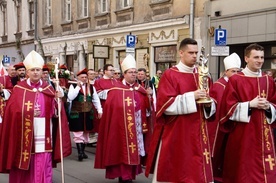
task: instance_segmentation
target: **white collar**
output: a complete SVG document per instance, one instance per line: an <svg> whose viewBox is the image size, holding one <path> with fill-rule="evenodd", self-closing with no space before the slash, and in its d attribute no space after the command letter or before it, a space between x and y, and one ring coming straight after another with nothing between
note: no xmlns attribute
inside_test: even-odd
<svg viewBox="0 0 276 183"><path fill-rule="evenodd" d="M242 71L243 72L245 76L257 77L261 77L262 75L261 68L259 71L255 72L251 71L246 65L246 69L245 67Z"/></svg>
<svg viewBox="0 0 276 183"><path fill-rule="evenodd" d="M180 61L176 66L180 72L193 73L195 69L195 66L191 67L188 66L184 64Z"/></svg>
<svg viewBox="0 0 276 183"><path fill-rule="evenodd" d="M27 80L27 84L30 86L31 86L31 82L29 77ZM39 83L40 81L40 87L42 84L42 80L40 78Z"/></svg>

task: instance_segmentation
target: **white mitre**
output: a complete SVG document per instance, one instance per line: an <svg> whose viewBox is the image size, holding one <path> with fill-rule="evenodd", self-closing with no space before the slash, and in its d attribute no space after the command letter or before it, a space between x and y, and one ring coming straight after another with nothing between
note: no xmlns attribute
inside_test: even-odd
<svg viewBox="0 0 276 183"><path fill-rule="evenodd" d="M241 60L239 56L235 53L232 53L232 54L228 56L225 59L224 57L224 62L225 70L227 70L233 68L240 68L241 66Z"/></svg>
<svg viewBox="0 0 276 183"><path fill-rule="evenodd" d="M121 64L121 68L123 73L127 70L132 68L136 68L136 62L133 56L129 54L129 55L126 56L126 57Z"/></svg>
<svg viewBox="0 0 276 183"><path fill-rule="evenodd" d="M44 60L40 54L33 50L33 51L30 52L25 58L23 62L26 68L26 70L28 70L34 68L40 68L42 69L44 64Z"/></svg>

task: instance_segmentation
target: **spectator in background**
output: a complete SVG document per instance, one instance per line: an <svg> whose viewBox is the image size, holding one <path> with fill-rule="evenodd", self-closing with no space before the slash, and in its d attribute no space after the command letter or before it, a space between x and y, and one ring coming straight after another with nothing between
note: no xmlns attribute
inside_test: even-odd
<svg viewBox="0 0 276 183"><path fill-rule="evenodd" d="M18 64L14 65L15 69L17 73L17 75L11 79L11 81L14 87L18 82L25 80L26 79L25 77L26 73L26 69L23 63L24 62L19 62Z"/></svg>
<svg viewBox="0 0 276 183"><path fill-rule="evenodd" d="M156 89L157 90L158 90L159 82L162 75L162 71L161 70L157 70L156 75L152 77L152 82L154 85Z"/></svg>
<svg viewBox="0 0 276 183"><path fill-rule="evenodd" d="M90 84L94 85L94 83L96 79L96 71L95 73L94 69L89 69L87 73L88 77L88 80Z"/></svg>
<svg viewBox="0 0 276 183"><path fill-rule="evenodd" d="M99 79L103 77L104 73L102 68L101 67L98 71L98 75L97 75L96 79Z"/></svg>
<svg viewBox="0 0 276 183"><path fill-rule="evenodd" d="M115 70L114 73L113 78L119 81L121 80L121 73L120 69L116 68L113 69Z"/></svg>

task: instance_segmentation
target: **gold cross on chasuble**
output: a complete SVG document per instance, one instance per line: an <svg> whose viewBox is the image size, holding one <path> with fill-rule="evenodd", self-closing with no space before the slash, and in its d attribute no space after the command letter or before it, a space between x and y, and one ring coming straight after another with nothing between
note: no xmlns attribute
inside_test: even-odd
<svg viewBox="0 0 276 183"><path fill-rule="evenodd" d="M275 159L270 156L272 155L268 155L268 156L269 157L264 160L269 163L270 170L273 170L275 165L276 164L272 162L275 162Z"/></svg>
<svg viewBox="0 0 276 183"><path fill-rule="evenodd" d="M29 100L28 102L23 105L26 105L27 106L27 110L28 112L31 108L32 110L33 102L32 104Z"/></svg>
<svg viewBox="0 0 276 183"><path fill-rule="evenodd" d="M129 144L130 149L131 147L131 151L133 154L136 149L136 145L133 144L133 141L130 146Z"/></svg>
<svg viewBox="0 0 276 183"><path fill-rule="evenodd" d="M208 152L206 148L205 147L203 154L204 155L206 159L206 163L209 164L209 157L210 153Z"/></svg>
<svg viewBox="0 0 276 183"><path fill-rule="evenodd" d="M132 104L132 99L128 97L124 100L127 102L127 106L131 106L129 105Z"/></svg>
<svg viewBox="0 0 276 183"><path fill-rule="evenodd" d="M28 156L29 154L26 150L22 153L24 157L23 159L24 163L29 157Z"/></svg>
<svg viewBox="0 0 276 183"><path fill-rule="evenodd" d="M263 90L261 94L262 99L263 98L266 98L266 94L264 90Z"/></svg>

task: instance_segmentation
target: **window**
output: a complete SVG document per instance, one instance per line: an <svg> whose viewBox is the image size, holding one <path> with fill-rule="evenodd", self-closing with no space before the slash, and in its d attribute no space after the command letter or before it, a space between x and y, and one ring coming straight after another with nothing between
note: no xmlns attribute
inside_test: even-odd
<svg viewBox="0 0 276 183"><path fill-rule="evenodd" d="M15 0L14 3L16 15L16 19L17 17L16 22L17 26L16 31L18 34L21 30L21 16L22 16L21 12L22 14L21 10L22 12L21 7L21 1Z"/></svg>
<svg viewBox="0 0 276 183"><path fill-rule="evenodd" d="M131 6L130 5L130 4L129 0L123 0L123 7L122 5L123 8Z"/></svg>
<svg viewBox="0 0 276 183"><path fill-rule="evenodd" d="M51 0L47 0L46 5L46 23L47 25L51 25L52 23L52 13Z"/></svg>
<svg viewBox="0 0 276 183"><path fill-rule="evenodd" d="M71 21L71 0L65 0L65 20L67 21Z"/></svg>
<svg viewBox="0 0 276 183"><path fill-rule="evenodd" d="M6 10L7 12L7 6L5 2L2 2L2 4L0 4L0 6L2 17L2 23L3 21L1 28L2 26L3 30L2 28L3 32L2 36L6 36L7 34L7 15Z"/></svg>
<svg viewBox="0 0 276 183"><path fill-rule="evenodd" d="M101 13L107 12L107 0L101 0Z"/></svg>
<svg viewBox="0 0 276 183"><path fill-rule="evenodd" d="M32 30L34 29L34 3L33 2L29 2L29 29Z"/></svg>
<svg viewBox="0 0 276 183"><path fill-rule="evenodd" d="M88 0L83 0L82 6L83 12L83 17L88 17Z"/></svg>

